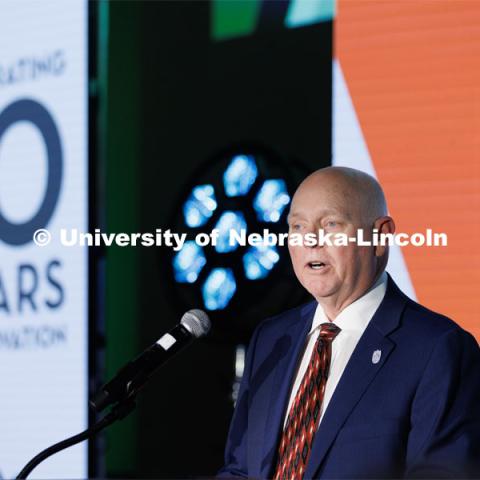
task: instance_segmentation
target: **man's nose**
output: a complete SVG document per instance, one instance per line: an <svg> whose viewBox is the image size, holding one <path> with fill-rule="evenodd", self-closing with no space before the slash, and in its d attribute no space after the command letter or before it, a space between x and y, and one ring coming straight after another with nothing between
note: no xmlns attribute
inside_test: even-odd
<svg viewBox="0 0 480 480"><path fill-rule="evenodd" d="M318 243L318 232L312 229L312 230L306 233L303 238L304 246L310 249L320 248L324 246Z"/></svg>

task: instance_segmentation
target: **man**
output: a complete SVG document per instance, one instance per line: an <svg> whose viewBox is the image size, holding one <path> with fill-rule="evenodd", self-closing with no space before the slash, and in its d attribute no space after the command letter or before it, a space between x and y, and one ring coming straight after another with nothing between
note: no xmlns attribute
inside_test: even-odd
<svg viewBox="0 0 480 480"><path fill-rule="evenodd" d="M426 309L406 297L384 271L388 260L388 246L362 246L350 241L347 246L320 245L288 247L297 279L316 300L263 322L256 330L251 340L241 387L226 446L225 464L219 476L286 479L319 478L461 478L480 476L480 349L475 339L450 319ZM330 167L317 171L305 179L294 195L288 219L290 233L316 233L320 228L329 233L345 233L352 237L362 228L367 239L375 227L381 233L394 233L394 220L388 215L384 195L377 181L365 173L350 168Z"/></svg>

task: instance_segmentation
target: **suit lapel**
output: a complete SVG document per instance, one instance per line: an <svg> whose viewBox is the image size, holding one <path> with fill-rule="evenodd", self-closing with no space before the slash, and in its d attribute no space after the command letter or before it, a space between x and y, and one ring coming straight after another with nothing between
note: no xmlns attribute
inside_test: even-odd
<svg viewBox="0 0 480 480"><path fill-rule="evenodd" d="M359 341L346 367L331 399L314 439L312 450L305 474L305 478L313 478L340 430L355 406L387 360L395 344L386 336L398 326L401 314L405 305L405 298L389 276L386 295ZM372 355L375 350L381 350L381 357L377 364L372 361Z"/></svg>
<svg viewBox="0 0 480 480"><path fill-rule="evenodd" d="M273 473L271 471L275 466L273 464L276 458L276 451L280 433L283 429L283 421L289 398L291 387L300 355L304 347L306 337L311 326L317 303L312 301L301 310L301 321L294 321L285 331L284 336L289 337L290 341L285 343L287 351L282 353L273 373L273 379L269 397L267 402L268 408L268 412L266 416L263 447L264 447L261 457L261 464L260 469L262 478L271 477Z"/></svg>

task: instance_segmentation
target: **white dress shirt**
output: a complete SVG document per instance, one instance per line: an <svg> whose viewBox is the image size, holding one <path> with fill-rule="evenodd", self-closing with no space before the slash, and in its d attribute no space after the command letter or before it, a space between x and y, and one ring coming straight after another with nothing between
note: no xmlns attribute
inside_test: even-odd
<svg viewBox="0 0 480 480"><path fill-rule="evenodd" d="M332 322L338 326L341 330L332 342L332 354L330 368L321 409L320 422L348 362L357 344L383 299L386 291L387 277L385 271L375 283L365 294L343 309L340 313ZM302 359L297 371L284 421L285 426L288 414L304 375L307 369L313 349L319 335L321 324L330 322L322 307L318 303L314 316Z"/></svg>

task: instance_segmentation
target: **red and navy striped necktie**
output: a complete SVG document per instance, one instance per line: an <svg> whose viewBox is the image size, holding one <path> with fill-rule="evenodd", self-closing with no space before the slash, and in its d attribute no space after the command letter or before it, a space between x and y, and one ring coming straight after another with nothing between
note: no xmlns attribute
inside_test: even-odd
<svg viewBox="0 0 480 480"><path fill-rule="evenodd" d="M301 480L305 472L311 451L315 434L318 428L321 408L330 367L332 342L341 329L333 323L323 323L306 371L289 412L286 424L282 435L278 452L278 460L274 476L274 480Z"/></svg>

